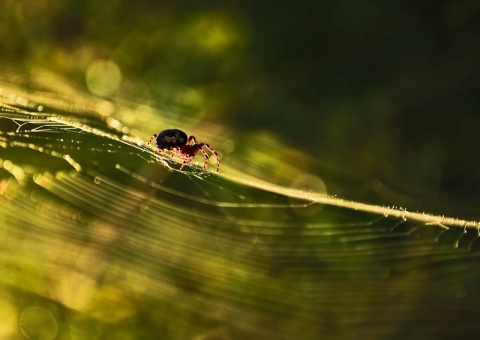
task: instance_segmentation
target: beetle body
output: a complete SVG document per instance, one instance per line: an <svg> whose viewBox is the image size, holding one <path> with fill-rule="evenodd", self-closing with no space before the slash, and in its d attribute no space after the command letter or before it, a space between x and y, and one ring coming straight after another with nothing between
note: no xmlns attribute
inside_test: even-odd
<svg viewBox="0 0 480 340"><path fill-rule="evenodd" d="M186 133L180 130L176 129L167 129L158 134L156 138L156 145L159 150L166 149L180 148L186 145L188 138Z"/></svg>

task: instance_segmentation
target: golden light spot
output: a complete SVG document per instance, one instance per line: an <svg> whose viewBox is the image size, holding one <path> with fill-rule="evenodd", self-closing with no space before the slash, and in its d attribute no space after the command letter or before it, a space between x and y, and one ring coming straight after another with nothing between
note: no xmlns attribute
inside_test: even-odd
<svg viewBox="0 0 480 340"><path fill-rule="evenodd" d="M84 274L76 272L62 275L58 286L56 290L58 300L66 306L75 310L85 311L91 302L94 294L97 288L95 280Z"/></svg>
<svg viewBox="0 0 480 340"><path fill-rule="evenodd" d="M292 189L298 190L304 192L307 197L308 197L310 193L317 195L319 194L323 195L327 195L327 190L326 186L324 182L320 177L313 175L309 174L305 174L300 176L295 179L291 185ZM320 211L324 206L320 204L312 204L302 207L302 206L292 208L298 215L303 216L310 216L314 215ZM302 201L296 200L298 199L291 198L290 201L293 205L301 204Z"/></svg>
<svg viewBox="0 0 480 340"><path fill-rule="evenodd" d="M232 47L236 47L243 46L246 39L246 35L241 21L229 12L218 11L202 13L195 18L189 28L188 33L189 38L193 40L199 48L206 52L214 54L226 52L230 51Z"/></svg>
<svg viewBox="0 0 480 340"><path fill-rule="evenodd" d="M57 331L58 327L55 318L52 313L45 309L40 307L28 307L21 313L19 322L20 328L24 336L28 339L34 340L35 339L43 339L48 340L53 339L57 335Z"/></svg>
<svg viewBox="0 0 480 340"><path fill-rule="evenodd" d="M95 95L102 96L108 96L113 94L117 91L120 86L122 76L120 69L117 64L112 61L108 60L94 60L89 66L87 70L86 77L86 82L89 89L91 93Z"/></svg>
<svg viewBox="0 0 480 340"><path fill-rule="evenodd" d="M14 333L16 333L17 329L17 309L9 302L4 300L0 300L0 339L8 339L13 338ZM4 292L1 293L4 294Z"/></svg>

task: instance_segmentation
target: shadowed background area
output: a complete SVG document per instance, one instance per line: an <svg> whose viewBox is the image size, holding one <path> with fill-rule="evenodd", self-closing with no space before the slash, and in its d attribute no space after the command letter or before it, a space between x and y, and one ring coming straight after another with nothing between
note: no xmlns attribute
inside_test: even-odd
<svg viewBox="0 0 480 340"><path fill-rule="evenodd" d="M479 5L469 1L333 1L273 2L233 1L220 5L212 1L29 1L5 0L0 13L1 100L2 249L5 337L21 334L28 338L151 339L161 334L166 338L307 338L348 336L395 337L419 335L433 338L448 331L463 335L477 333L477 231L421 225L315 205L283 195L236 184L223 177L168 171L163 162L178 169L176 162L159 159L141 144L165 128L178 128L213 146L221 156L221 171L232 176L243 176L257 183L265 179L282 187L330 194L364 202L478 220L479 184L476 130L479 118ZM456 324L447 330L444 319ZM211 158L208 170L215 169Z"/></svg>
<svg viewBox="0 0 480 340"><path fill-rule="evenodd" d="M272 160L255 158L253 149L267 148L272 155L328 180L331 193L377 203L475 218L479 201L476 151L479 147L475 132L478 125L479 45L478 5L470 1L328 1L276 2L231 1L226 4L190 1L132 2L119 0L102 3L94 1L7 1L2 12L1 53L10 60L23 61L46 68L86 84L95 94L107 96L120 93L152 103L170 104L193 109L180 120L196 130L205 126L216 138L230 138L237 153L246 159L234 164L244 171L258 174L276 167ZM222 129L202 124L221 125ZM113 63L98 64L99 60Z"/></svg>

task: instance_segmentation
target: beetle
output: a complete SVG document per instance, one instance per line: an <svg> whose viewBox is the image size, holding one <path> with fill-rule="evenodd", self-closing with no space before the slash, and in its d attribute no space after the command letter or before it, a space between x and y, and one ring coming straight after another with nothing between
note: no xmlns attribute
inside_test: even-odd
<svg viewBox="0 0 480 340"><path fill-rule="evenodd" d="M209 158L209 156L205 148L211 152L216 157L217 165L217 174L219 171L220 163L219 156L216 150L207 143L205 142L197 143L196 138L192 135L188 137L186 133L178 129L166 129L152 136L147 144L149 145L153 139L156 139L156 146L158 151L162 153L166 151L171 151L172 153L184 159L183 163L180 168L180 171L187 164L193 161L197 153L200 151L205 158L205 162L201 171L205 171Z"/></svg>

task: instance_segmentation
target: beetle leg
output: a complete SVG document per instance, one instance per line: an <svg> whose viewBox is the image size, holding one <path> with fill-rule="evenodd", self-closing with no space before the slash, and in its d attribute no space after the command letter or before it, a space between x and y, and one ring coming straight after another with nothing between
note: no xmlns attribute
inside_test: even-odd
<svg viewBox="0 0 480 340"><path fill-rule="evenodd" d="M149 140L147 144L148 145L150 145L151 141L158 136L156 135L158 134L154 134Z"/></svg>

